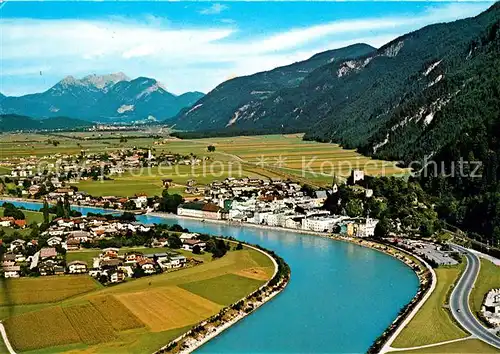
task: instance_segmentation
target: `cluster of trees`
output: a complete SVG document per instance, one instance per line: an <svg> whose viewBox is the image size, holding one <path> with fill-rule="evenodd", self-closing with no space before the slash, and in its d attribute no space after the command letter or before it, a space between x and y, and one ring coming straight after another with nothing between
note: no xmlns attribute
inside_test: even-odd
<svg viewBox="0 0 500 354"><path fill-rule="evenodd" d="M337 193L328 196L324 208L336 214L341 214L353 217L362 217L369 216L380 220L375 231L377 237L384 237L392 230L399 228L410 234L417 234L424 237L429 237L442 227L442 223L438 218L438 214L433 208L433 199L426 193L418 182L414 180L407 180L395 177L384 177L376 178L367 176L363 183L364 187L372 189L375 197L366 197L363 189L358 189L341 184Z"/></svg>
<svg viewBox="0 0 500 354"><path fill-rule="evenodd" d="M18 208L11 203L5 202L2 206L4 209L3 216L8 217L12 217L17 220L25 220L25 214Z"/></svg>
<svg viewBox="0 0 500 354"><path fill-rule="evenodd" d="M71 209L71 207L68 196L66 195L63 200L58 200L55 206L49 206L45 200L43 206L41 210L44 215L44 222L49 222L49 215L54 214L56 218L63 217L61 218L79 217L83 215L79 212Z"/></svg>
<svg viewBox="0 0 500 354"><path fill-rule="evenodd" d="M210 238L206 241L206 251L212 253L213 258L220 258L224 256L230 249L230 245L229 242L224 241L224 240L212 237L208 237Z"/></svg>
<svg viewBox="0 0 500 354"><path fill-rule="evenodd" d="M47 142L47 144L52 145L56 147L61 143L57 140L53 139L48 139Z"/></svg>
<svg viewBox="0 0 500 354"><path fill-rule="evenodd" d="M157 208L161 211L172 213L176 213L177 211L177 207L184 201L181 195L177 194L169 194L168 190L164 189L162 193L162 196L159 201L159 208Z"/></svg>

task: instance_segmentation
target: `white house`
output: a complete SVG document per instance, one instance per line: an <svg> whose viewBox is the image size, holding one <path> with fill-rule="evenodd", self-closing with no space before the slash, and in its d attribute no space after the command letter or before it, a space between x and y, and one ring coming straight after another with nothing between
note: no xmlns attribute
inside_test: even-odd
<svg viewBox="0 0 500 354"><path fill-rule="evenodd" d="M48 246L53 247L57 245L60 245L62 242L63 241L61 237L55 236L51 237L47 240L47 242Z"/></svg>
<svg viewBox="0 0 500 354"><path fill-rule="evenodd" d="M332 232L334 227L338 220L332 218L324 217L311 217L302 219L302 229L307 230L318 232Z"/></svg>
<svg viewBox="0 0 500 354"><path fill-rule="evenodd" d="M125 275L123 271L119 270L115 271L113 271L108 274L109 278L109 281L112 283L118 283L124 281L125 277Z"/></svg>
<svg viewBox="0 0 500 354"><path fill-rule="evenodd" d="M189 239L183 241L182 249L187 250L192 252L195 246L198 246L200 249L200 251L204 251L206 247L206 242L199 240Z"/></svg>
<svg viewBox="0 0 500 354"><path fill-rule="evenodd" d="M189 239L193 239L200 235L197 233L182 233L179 237L181 241L187 240Z"/></svg>
<svg viewBox="0 0 500 354"><path fill-rule="evenodd" d="M154 261L151 260L147 258L145 259L143 259L138 262L138 266L140 266L146 275L147 274L151 274L155 273Z"/></svg>
<svg viewBox="0 0 500 354"><path fill-rule="evenodd" d="M183 267L187 260L185 256L175 256L170 258L170 263L171 263L173 268L178 268Z"/></svg>
<svg viewBox="0 0 500 354"><path fill-rule="evenodd" d="M135 203L137 208L140 209L141 209L147 206L147 195L143 194L139 194L141 195L136 195L136 197L134 200Z"/></svg>
<svg viewBox="0 0 500 354"><path fill-rule="evenodd" d="M11 266L8 266L3 268L5 278L18 278L20 275L20 266L16 266L15 265Z"/></svg>
<svg viewBox="0 0 500 354"><path fill-rule="evenodd" d="M25 241L20 239L15 239L17 240L12 241L10 245L10 250L11 252L18 248L24 248L25 243L26 243Z"/></svg>
<svg viewBox="0 0 500 354"><path fill-rule="evenodd" d="M68 264L68 272L71 274L80 274L87 273L87 265L85 262L76 260L69 263Z"/></svg>

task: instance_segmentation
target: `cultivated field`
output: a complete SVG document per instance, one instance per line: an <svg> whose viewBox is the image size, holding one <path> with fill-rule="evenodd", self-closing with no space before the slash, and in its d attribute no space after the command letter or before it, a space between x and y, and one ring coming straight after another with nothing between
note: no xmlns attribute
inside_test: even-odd
<svg viewBox="0 0 500 354"><path fill-rule="evenodd" d="M334 174L338 178L346 178L352 169L361 169L370 175L404 175L408 171L397 167L393 162L374 160L363 156L352 150L346 150L337 145L304 141L301 134L198 139L184 140L147 137L144 132L105 133L88 133L64 133L47 135L37 134L0 134L0 158L35 156L44 156L56 154L78 154L82 149L90 153L113 151L122 148L150 148L155 156L164 153L187 155L191 153L198 157L208 157L204 164L194 167L183 165L148 169L128 172L120 176L113 176L113 181L84 181L75 185L80 189L96 196L114 195L119 196L132 196L138 193L144 193L150 196L162 194L162 179L172 178L174 184L171 188L172 193L184 193L187 180L194 179L200 187L216 180L222 180L227 177L288 178L319 186L330 185ZM125 142L119 142L120 134L131 135ZM211 153L207 152L208 145L215 145L216 151ZM59 146L53 146L48 140L58 140Z"/></svg>
<svg viewBox="0 0 500 354"><path fill-rule="evenodd" d="M9 340L13 346L18 350L23 351L52 346L75 343L80 341L80 337L72 325L70 321L60 306L54 306L37 311L27 313L9 318L4 321Z"/></svg>
<svg viewBox="0 0 500 354"><path fill-rule="evenodd" d="M101 286L89 276L45 276L47 277L30 278L6 279L3 283L3 288L0 294L0 306L23 305L27 305L47 303L53 303L61 301L70 297L86 293L101 288Z"/></svg>
<svg viewBox="0 0 500 354"><path fill-rule="evenodd" d="M72 326L77 333L83 343L88 344L94 344L111 341L116 338L113 329L112 324L106 320L100 312L91 304L84 304L82 305L78 305L66 307L63 308L65 314Z"/></svg>
<svg viewBox="0 0 500 354"><path fill-rule="evenodd" d="M311 174L324 174L324 176L316 176L319 181L325 179L330 183L332 175L347 177L353 168L364 169L367 174L378 175L382 173L391 174L403 174L405 171L394 166L393 162L368 159L352 150L346 150L335 144L328 144L306 141L302 141L302 134L293 134L291 135L277 135L215 139L208 139L217 149L237 156L247 162L266 166L301 176L303 170Z"/></svg>
<svg viewBox="0 0 500 354"><path fill-rule="evenodd" d="M187 330L200 321L215 314L231 301L236 301L259 287L273 274L273 266L271 260L254 250L246 249L238 251L231 251L222 258L194 267L128 281L119 285L107 287L95 287L88 292L72 293L68 287L68 278L84 282L90 278L83 276L27 278L17 285L16 295L25 299L10 304L4 299L3 307L9 311L3 311L4 321L8 335L17 352L50 353L68 352L73 353L137 353L152 352ZM33 291L32 284L37 290L44 281L53 281L50 285L64 290L42 297L46 303L40 303L43 290ZM259 269L260 280L255 278L255 269ZM65 286L57 284L59 279ZM262 274L268 274L268 278L264 278ZM32 332L37 335L25 335ZM254 275L247 278L245 274ZM24 289L25 294L19 289Z"/></svg>
<svg viewBox="0 0 500 354"><path fill-rule="evenodd" d="M466 337L469 335L455 324L448 309L444 307L447 302L453 285L458 279L464 268L465 264L463 263L455 267L442 267L435 269L438 280L436 288L424 305L396 339L392 346L396 348L404 348L436 343L444 341Z"/></svg>
<svg viewBox="0 0 500 354"><path fill-rule="evenodd" d="M182 288L211 300L219 304L228 305L237 301L260 286L262 282L255 279L245 277L235 274L225 274L217 277L193 282L180 285ZM230 291L225 290L229 285Z"/></svg>
<svg viewBox="0 0 500 354"><path fill-rule="evenodd" d="M158 332L191 325L218 312L223 307L219 305L193 293L182 289L178 287L165 287L154 290L147 290L117 295L117 299L128 309L153 332ZM229 284L225 284L223 288L225 290Z"/></svg>
<svg viewBox="0 0 500 354"><path fill-rule="evenodd" d="M103 317L107 319L111 324L115 330L119 331L142 327L145 325L121 304L114 296L110 295L106 295L104 296L94 297L89 300L92 305L101 313Z"/></svg>

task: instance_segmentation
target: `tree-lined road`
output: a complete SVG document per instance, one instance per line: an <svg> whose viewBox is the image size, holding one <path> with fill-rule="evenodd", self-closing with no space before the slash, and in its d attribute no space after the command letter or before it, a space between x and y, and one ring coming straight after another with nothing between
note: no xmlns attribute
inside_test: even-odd
<svg viewBox="0 0 500 354"><path fill-rule="evenodd" d="M480 270L480 261L476 254L465 248L457 245L452 245L453 248L463 253L467 259L467 266L462 276L453 291L450 298L450 307L454 317L462 327L474 336L483 341L499 349L500 349L500 338L483 326L476 318L472 312L469 305L469 297Z"/></svg>

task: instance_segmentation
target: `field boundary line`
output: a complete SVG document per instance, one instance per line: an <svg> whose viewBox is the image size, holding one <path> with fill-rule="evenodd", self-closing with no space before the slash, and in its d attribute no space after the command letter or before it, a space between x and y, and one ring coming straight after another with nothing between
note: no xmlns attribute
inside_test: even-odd
<svg viewBox="0 0 500 354"><path fill-rule="evenodd" d="M7 334L4 326L2 322L0 320L0 332L4 343L8 350L10 354L16 354L7 336Z"/></svg>
<svg viewBox="0 0 500 354"><path fill-rule="evenodd" d="M475 337L471 335L469 336L464 338L460 338L441 342L423 345L419 346L402 348L391 348L389 352L406 351L415 350L429 348L444 345L453 343L466 340L474 339Z"/></svg>
<svg viewBox="0 0 500 354"><path fill-rule="evenodd" d="M195 342L179 352L181 354L186 354L191 353L222 333L223 332L235 324L254 312L263 305L270 301L284 289L281 289L271 294L254 308L252 312L237 315L236 317L225 323L214 328L214 330L207 334L201 339L196 340ZM264 250L258 248L253 245L248 244L243 241L243 246L259 252L263 254L271 260L274 266L274 271L273 276L256 290L234 303L244 300L254 293L267 287L271 280L277 275L279 268L277 261L269 254ZM168 343L157 351L154 353L160 353L168 349L168 347L171 343L178 342L186 337L191 332L188 331ZM229 240L222 237L214 236L218 239L237 244L241 242L237 240ZM207 319L198 324L204 326L210 321ZM233 305L229 305L228 308Z"/></svg>

